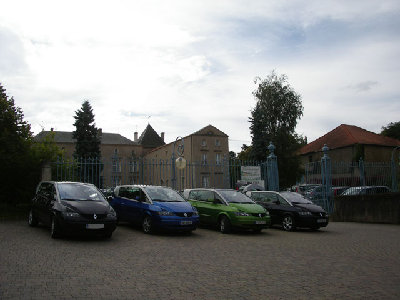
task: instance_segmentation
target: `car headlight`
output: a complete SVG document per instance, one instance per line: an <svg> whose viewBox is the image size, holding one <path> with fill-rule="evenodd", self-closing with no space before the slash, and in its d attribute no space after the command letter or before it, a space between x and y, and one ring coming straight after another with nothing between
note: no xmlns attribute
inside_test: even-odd
<svg viewBox="0 0 400 300"><path fill-rule="evenodd" d="M193 211L192 215L194 216L198 216L199 215L197 210L195 211Z"/></svg>
<svg viewBox="0 0 400 300"><path fill-rule="evenodd" d="M81 215L78 213L70 211L65 211L67 212L63 212L63 216L66 217L78 217Z"/></svg>
<svg viewBox="0 0 400 300"><path fill-rule="evenodd" d="M252 216L248 213L242 212L235 212L233 213L237 216Z"/></svg>
<svg viewBox="0 0 400 300"><path fill-rule="evenodd" d="M164 211L160 211L156 212L159 216L174 216L174 213L169 211L163 210Z"/></svg>
<svg viewBox="0 0 400 300"><path fill-rule="evenodd" d="M310 215L312 215L312 213L308 211L303 211L299 212L299 215L305 216Z"/></svg>
<svg viewBox="0 0 400 300"><path fill-rule="evenodd" d="M112 218L116 217L116 213L114 209L111 207L109 213L108 211L107 217L111 217Z"/></svg>

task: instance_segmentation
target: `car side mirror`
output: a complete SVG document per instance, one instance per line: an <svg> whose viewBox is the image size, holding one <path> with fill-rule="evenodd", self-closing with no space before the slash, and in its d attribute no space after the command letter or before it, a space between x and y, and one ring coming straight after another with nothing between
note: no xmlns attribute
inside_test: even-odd
<svg viewBox="0 0 400 300"><path fill-rule="evenodd" d="M109 202L111 202L113 198L112 196L109 196L105 199Z"/></svg>
<svg viewBox="0 0 400 300"><path fill-rule="evenodd" d="M274 201L275 204L280 205L280 201L278 200Z"/></svg>
<svg viewBox="0 0 400 300"><path fill-rule="evenodd" d="M213 202L213 204L221 204L220 200L218 199L214 199Z"/></svg>

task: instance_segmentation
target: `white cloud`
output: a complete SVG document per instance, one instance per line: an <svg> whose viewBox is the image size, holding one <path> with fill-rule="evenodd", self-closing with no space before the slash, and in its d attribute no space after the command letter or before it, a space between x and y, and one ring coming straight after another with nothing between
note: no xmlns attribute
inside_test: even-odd
<svg viewBox="0 0 400 300"><path fill-rule="evenodd" d="M297 130L313 140L342 123L357 125L376 132L390 121L397 121L400 109L398 100L400 93L397 82L400 68L398 57L400 42L397 29L400 25L400 4L396 1L210 1L29 1L7 0L2 3L0 18L0 79L8 94L13 96L36 132L43 126L47 129L72 130L73 115L85 99L91 100L96 116L96 124L106 132L118 132L132 139L134 131L142 131L149 122L157 132L165 131L167 142L191 133L209 124L215 125L230 136L232 150L239 151L242 144L250 141L248 116L255 102L251 93L256 87L253 83L254 76L266 77L272 70L289 75L289 82L302 97L305 110Z"/></svg>

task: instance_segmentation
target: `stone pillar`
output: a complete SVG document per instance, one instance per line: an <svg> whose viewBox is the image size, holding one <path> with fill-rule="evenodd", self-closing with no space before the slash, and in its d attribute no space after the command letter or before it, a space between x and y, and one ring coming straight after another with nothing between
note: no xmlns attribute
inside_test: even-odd
<svg viewBox="0 0 400 300"><path fill-rule="evenodd" d="M42 167L41 177L41 181L50 181L52 178L51 167L50 163L45 163Z"/></svg>

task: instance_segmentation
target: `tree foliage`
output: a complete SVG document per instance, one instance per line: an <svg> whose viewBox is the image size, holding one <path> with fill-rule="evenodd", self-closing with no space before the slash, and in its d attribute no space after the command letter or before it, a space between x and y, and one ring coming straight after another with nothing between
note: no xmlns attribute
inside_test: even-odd
<svg viewBox="0 0 400 300"><path fill-rule="evenodd" d="M6 93L6 91L0 83L0 175L0 182L4 188L0 192L0 201L14 204L28 199L36 183L38 175L34 158L31 152L32 139L31 126L24 120L24 116L22 110L16 106L13 97L9 98Z"/></svg>
<svg viewBox="0 0 400 300"><path fill-rule="evenodd" d="M256 78L255 83L258 84L257 88L253 93L256 100L256 105L251 111L250 124L250 129L252 137L252 144L251 155L254 160L265 161L268 155L267 147L271 141L276 147L275 153L278 158L278 163L281 187L287 187L296 181L296 178L299 174L299 160L295 153L300 147L306 143L306 139L296 134L295 129L298 121L303 114L303 108L300 95L296 93L289 84L285 75L278 76L273 70L266 79Z"/></svg>
<svg viewBox="0 0 400 300"><path fill-rule="evenodd" d="M387 125L382 127L381 135L382 135L400 140L400 121L398 122L392 122Z"/></svg>
<svg viewBox="0 0 400 300"><path fill-rule="evenodd" d="M98 134L98 130L95 125L94 121L94 117L93 110L88 100L83 102L81 109L77 110L76 112L74 125L76 129L73 133L73 138L76 139L76 143L74 155L75 158L100 158L100 138Z"/></svg>

